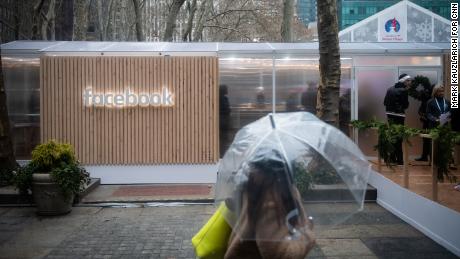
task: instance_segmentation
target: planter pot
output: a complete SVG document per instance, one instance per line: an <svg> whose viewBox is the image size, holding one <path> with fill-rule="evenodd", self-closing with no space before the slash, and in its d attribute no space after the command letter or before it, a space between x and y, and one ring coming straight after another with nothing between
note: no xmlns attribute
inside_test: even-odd
<svg viewBox="0 0 460 259"><path fill-rule="evenodd" d="M62 193L58 185L52 181L49 174L33 174L32 192L34 200L36 204L37 208L37 214L50 216L55 215L59 215L66 214L70 212L72 208L72 203L74 195L66 199Z"/></svg>

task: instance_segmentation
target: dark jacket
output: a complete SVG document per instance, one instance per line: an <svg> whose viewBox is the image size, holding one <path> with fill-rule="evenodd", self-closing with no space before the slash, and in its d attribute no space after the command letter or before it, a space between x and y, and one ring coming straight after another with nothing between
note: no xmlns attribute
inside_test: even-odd
<svg viewBox="0 0 460 259"><path fill-rule="evenodd" d="M419 108L418 113L422 122L426 122L427 121L426 114L427 107L427 103L431 98L432 88L434 87L429 87L425 88L420 92L419 93L419 99L421 102L421 104Z"/></svg>
<svg viewBox="0 0 460 259"><path fill-rule="evenodd" d="M460 132L460 109L458 108L454 108L456 109L451 109L451 126L453 131Z"/></svg>
<svg viewBox="0 0 460 259"><path fill-rule="evenodd" d="M427 106L426 115L429 122L429 128L434 128L440 123L436 121L441 117L439 116L444 113L450 112L450 103L446 100L443 98L444 99L438 99L437 103L435 98L431 98L427 103ZM440 106L438 108L438 103L439 103ZM444 104L444 100L445 100L445 106Z"/></svg>
<svg viewBox="0 0 460 259"><path fill-rule="evenodd" d="M404 114L409 105L408 96L408 92L403 83L398 82L394 86L389 88L385 96L384 103L387 112L390 112Z"/></svg>

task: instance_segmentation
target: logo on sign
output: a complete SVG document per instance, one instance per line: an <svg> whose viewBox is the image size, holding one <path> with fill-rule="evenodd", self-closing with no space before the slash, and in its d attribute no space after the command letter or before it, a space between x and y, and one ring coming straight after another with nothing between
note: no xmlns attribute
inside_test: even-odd
<svg viewBox="0 0 460 259"><path fill-rule="evenodd" d="M389 32L394 32L396 33L400 31L400 25L399 21L394 18L389 20L385 23L385 28L386 32L391 33Z"/></svg>

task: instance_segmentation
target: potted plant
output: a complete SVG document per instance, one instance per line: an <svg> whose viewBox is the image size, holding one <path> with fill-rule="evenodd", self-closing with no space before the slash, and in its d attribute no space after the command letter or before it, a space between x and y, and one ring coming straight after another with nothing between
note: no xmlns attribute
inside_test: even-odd
<svg viewBox="0 0 460 259"><path fill-rule="evenodd" d="M32 159L29 164L19 169L14 178L14 182L17 188L23 193L31 191L37 208L38 215L59 215L69 213L71 209L75 194L78 194L90 180L89 175L79 164L75 157L74 149L70 144L58 143L54 141L50 141L36 147L32 152Z"/></svg>

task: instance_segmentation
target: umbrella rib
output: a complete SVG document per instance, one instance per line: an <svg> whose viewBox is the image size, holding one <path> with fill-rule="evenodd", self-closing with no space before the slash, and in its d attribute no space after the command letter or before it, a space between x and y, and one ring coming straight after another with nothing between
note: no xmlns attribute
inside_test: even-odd
<svg viewBox="0 0 460 259"><path fill-rule="evenodd" d="M250 157L254 152L262 143L271 133L271 131L267 133L261 138L260 139L256 144L257 145L255 145L248 151L251 151L247 153L247 157Z"/></svg>

